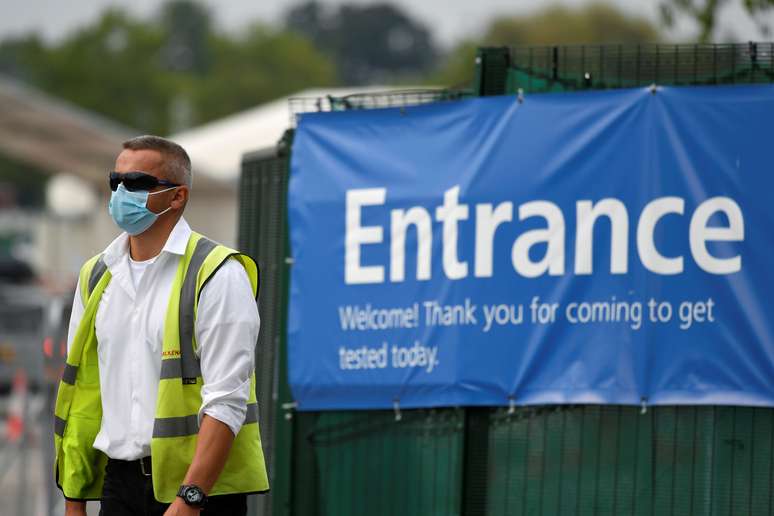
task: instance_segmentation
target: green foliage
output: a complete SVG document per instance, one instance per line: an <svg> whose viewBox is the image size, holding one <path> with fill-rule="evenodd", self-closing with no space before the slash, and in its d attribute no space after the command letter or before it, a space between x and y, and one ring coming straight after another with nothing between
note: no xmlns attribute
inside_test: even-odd
<svg viewBox="0 0 774 516"><path fill-rule="evenodd" d="M44 54L44 66L40 68L32 67L36 78L33 83L45 90L87 109L102 113L127 125L144 130L166 131L168 127L166 117L166 104L171 95L169 79L160 68L158 58L164 37L159 27L133 20L119 10L112 10L105 13L95 25L83 29L57 46L49 48Z"/></svg>
<svg viewBox="0 0 774 516"><path fill-rule="evenodd" d="M532 16L526 17L505 18L494 21L485 36L485 44L530 45L543 45L629 43L642 43L658 41L658 32L647 19L627 15L610 5L599 3L592 3L578 9L574 9L557 5L549 7Z"/></svg>
<svg viewBox="0 0 774 516"><path fill-rule="evenodd" d="M711 41L721 8L732 2L728 0L662 0L660 7L662 19L667 26L673 26L678 17L687 17L693 20L699 26L698 42L707 43ZM741 4L750 17L755 21L763 34L768 37L771 32L771 27L763 21L762 15L774 7L774 0L741 0Z"/></svg>
<svg viewBox="0 0 774 516"><path fill-rule="evenodd" d="M212 25L208 11L203 7L195 2L182 0L165 4L161 12L161 23L164 29L165 39L161 55L165 66L170 70L190 72L202 75L209 71L212 63L212 51L208 44L208 40L212 31Z"/></svg>
<svg viewBox="0 0 774 516"><path fill-rule="evenodd" d="M295 35L257 26L243 34L233 35L219 34L213 30L209 12L194 2L182 0L167 3L154 21L138 20L117 9L107 11L93 24L84 28L57 44L45 45L36 36L0 42L0 72L20 78L45 91L143 132L164 134L241 110L310 86L328 86L336 83L335 69L329 60L318 52L305 40Z"/></svg>
<svg viewBox="0 0 774 516"><path fill-rule="evenodd" d="M444 86L454 88L462 88L471 86L475 68L475 60L477 48L481 45L477 42L470 39L459 44L448 54L444 63L440 70L429 77L428 84L436 86Z"/></svg>
<svg viewBox="0 0 774 516"><path fill-rule="evenodd" d="M476 47L483 46L551 45L582 44L639 43L657 42L660 38L659 31L646 19L627 15L613 6L601 3L592 3L579 8L571 8L558 5L550 6L531 15L514 17L502 17L494 20L480 39L466 41L460 44L450 53L450 57L440 71L432 77L430 83L449 85L468 85L472 81L474 70L474 62Z"/></svg>
<svg viewBox="0 0 774 516"><path fill-rule="evenodd" d="M255 25L247 33L243 39L238 41L218 36L214 37L211 44L214 56L212 73L202 80L200 87L193 91L193 101L202 120L220 117L258 103L256 99L267 100L311 86L322 86L336 84L335 68L311 46L307 40L292 33L272 31L261 25Z"/></svg>
<svg viewBox="0 0 774 516"><path fill-rule="evenodd" d="M318 1L308 1L289 10L285 20L288 28L308 38L319 48L335 59L340 77L349 84L370 84L403 80L428 72L436 63L437 52L429 30L398 8L388 3L379 3L371 5L344 4L336 10L326 10Z"/></svg>

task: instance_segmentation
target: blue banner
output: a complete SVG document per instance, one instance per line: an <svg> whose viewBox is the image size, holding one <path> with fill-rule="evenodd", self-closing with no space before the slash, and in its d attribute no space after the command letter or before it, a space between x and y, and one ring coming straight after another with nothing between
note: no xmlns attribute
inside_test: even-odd
<svg viewBox="0 0 774 516"><path fill-rule="evenodd" d="M720 404L774 406L774 160L774 86L737 86L641 89L527 96L521 103L514 97L484 98L396 109L307 114L300 119L292 151L289 204L292 259L288 330L289 380L299 410L485 405L591 403L630 404Z"/></svg>

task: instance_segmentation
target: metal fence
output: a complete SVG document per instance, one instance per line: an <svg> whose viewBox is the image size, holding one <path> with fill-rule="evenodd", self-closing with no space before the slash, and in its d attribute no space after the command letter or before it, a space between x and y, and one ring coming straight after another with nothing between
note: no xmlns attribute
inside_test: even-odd
<svg viewBox="0 0 774 516"><path fill-rule="evenodd" d="M290 270L286 212L289 157L293 133L289 131L275 152L246 155L243 164L240 213L240 247L257 258L262 271L261 315L262 325L259 352L261 427L272 485L271 495L261 499L257 514L290 515L526 515L759 515L774 514L774 408L691 406L636 407L597 405L494 408L453 408L403 411L400 416L390 411L295 412L287 384L285 326L288 281ZM481 49L477 63L476 95L602 88L658 84L723 84L731 82L772 82L772 44L756 45L593 47L546 47L538 49ZM409 105L464 97L466 93L436 92L412 95L361 96L290 101L292 117L302 112Z"/></svg>
<svg viewBox="0 0 774 516"><path fill-rule="evenodd" d="M408 89L366 93L360 93L337 97L333 96L317 97L293 97L289 98L290 120L291 126L295 127L299 115L304 113L315 112L341 111L413 106L442 101L457 100L471 96L471 92L434 88Z"/></svg>
<svg viewBox="0 0 774 516"><path fill-rule="evenodd" d="M774 43L750 43L740 44L684 44L594 45L480 48L476 60L476 93L480 95L497 95L515 93L519 90L529 93L636 87L653 84L683 86L753 83L774 83Z"/></svg>

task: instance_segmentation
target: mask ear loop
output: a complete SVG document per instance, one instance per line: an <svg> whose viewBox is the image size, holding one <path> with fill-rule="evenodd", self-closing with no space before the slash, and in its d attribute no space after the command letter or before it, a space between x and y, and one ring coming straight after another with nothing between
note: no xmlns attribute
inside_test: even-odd
<svg viewBox="0 0 774 516"><path fill-rule="evenodd" d="M167 191L172 190L178 188L178 186L173 186L160 191L154 192L149 192L147 196L163 193ZM171 210L171 204L170 206L161 212L155 214L157 217L162 215L170 210ZM146 202L146 208L147 206L147 200Z"/></svg>
<svg viewBox="0 0 774 516"><path fill-rule="evenodd" d="M166 189L155 192L149 192L148 195L154 195L166 192L167 191L175 189L179 187L180 186L173 186L166 188Z"/></svg>

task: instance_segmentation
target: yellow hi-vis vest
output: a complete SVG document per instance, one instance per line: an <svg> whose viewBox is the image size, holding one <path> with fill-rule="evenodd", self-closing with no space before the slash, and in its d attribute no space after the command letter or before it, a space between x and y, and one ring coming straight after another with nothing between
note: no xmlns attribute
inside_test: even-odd
<svg viewBox="0 0 774 516"><path fill-rule="evenodd" d="M196 233L192 233L178 267L171 291L165 322L161 369L155 418L151 445L152 477L155 499L168 504L173 501L194 456L198 432L198 414L202 401L200 391L203 385L199 362L194 351L196 345L194 326L200 292L207 282L227 259L233 258L243 265L248 274L257 299L259 275L256 263L247 256L215 243ZM55 405L55 481L68 499L95 500L101 497L107 456L92 446L101 425L102 412L95 323L96 312L103 293L112 277L99 254L85 263L80 274L81 295L84 302L84 313L69 350ZM253 372L245 422L234 441L224 468L209 495L266 492L269 486L258 426L255 374Z"/></svg>

